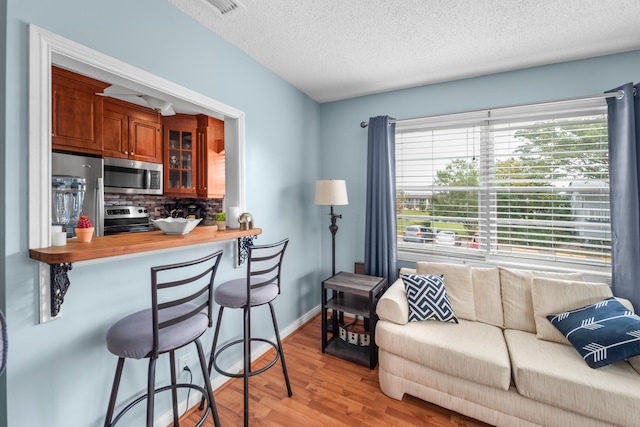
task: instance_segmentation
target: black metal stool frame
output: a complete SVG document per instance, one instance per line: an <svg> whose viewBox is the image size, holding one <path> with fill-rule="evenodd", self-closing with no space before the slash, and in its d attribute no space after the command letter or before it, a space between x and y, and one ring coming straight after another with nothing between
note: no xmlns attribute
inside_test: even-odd
<svg viewBox="0 0 640 427"><path fill-rule="evenodd" d="M247 297L246 304L242 307L244 316L243 323L243 338L228 343L216 351L223 312L225 308L222 304L219 310L208 368L211 372L212 367L221 374L230 377L244 379L244 425L248 426L249 401L248 384L249 377L259 374L271 368L280 358L287 389L288 397L293 395L288 375L278 327L272 300L256 305L251 305L251 290L271 284L276 284L280 295L281 268L283 256L288 244L288 238L274 244L262 245L249 247L247 263L247 276L246 283ZM251 336L251 308L265 304L269 305L277 343L261 338L255 338ZM221 353L227 349L240 343L244 343L244 369L242 373L233 373L225 371L218 366L216 360ZM276 351L274 359L265 366L255 371L251 370L251 341L264 342L272 346ZM204 400L202 400L199 409L203 408ZM265 267L260 266L264 264L274 263ZM268 252L268 255L261 255L262 252Z"/></svg>
<svg viewBox="0 0 640 427"><path fill-rule="evenodd" d="M146 427L153 427L154 419L154 395L170 389L172 393L173 425L179 427L179 418L177 408L177 388L190 388L201 392L208 404L205 413L196 425L198 427L204 423L209 413L212 412L215 426L219 427L220 423L209 377L210 371L207 367L206 358L199 337L181 346L164 351L159 351L159 330L180 323L206 310L209 329L212 325L213 293L214 281L223 251L219 251L196 260L154 267L151 268L152 308L153 348L147 356L149 360L147 392L130 403L113 418L120 381L126 357L119 357L104 426L109 427L114 426L128 411L142 401L147 400ZM175 350L192 343L196 345L200 364L205 383L205 387L188 384L177 384L176 371ZM210 279L202 288L182 298L159 302L158 291L183 285L199 280L210 274ZM158 282L158 274L164 271L204 264L209 261L213 261L212 265L204 271L194 276L177 280L164 282ZM159 354L170 353L171 385L155 389L155 368ZM180 316L159 322L159 311L192 302L203 295L207 298L194 309Z"/></svg>

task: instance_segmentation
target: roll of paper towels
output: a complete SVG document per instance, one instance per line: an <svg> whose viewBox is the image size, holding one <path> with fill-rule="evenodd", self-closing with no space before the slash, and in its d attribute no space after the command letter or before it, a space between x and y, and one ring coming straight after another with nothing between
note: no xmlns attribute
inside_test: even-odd
<svg viewBox="0 0 640 427"><path fill-rule="evenodd" d="M230 228L234 229L238 229L239 227L238 217L240 216L240 208L236 206L230 206L228 209L227 221L227 226Z"/></svg>

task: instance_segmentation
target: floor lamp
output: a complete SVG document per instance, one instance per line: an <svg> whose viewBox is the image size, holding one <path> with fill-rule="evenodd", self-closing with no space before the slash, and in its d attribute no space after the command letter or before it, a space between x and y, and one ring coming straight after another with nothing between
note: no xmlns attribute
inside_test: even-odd
<svg viewBox="0 0 640 427"><path fill-rule="evenodd" d="M316 205L326 205L330 206L331 225L328 227L332 235L332 276L336 274L335 269L335 236L338 230L337 219L342 217L343 215L335 214L333 208L337 205L348 205L348 199L346 186L346 182L343 180L319 180L316 182L315 201Z"/></svg>
<svg viewBox="0 0 640 427"><path fill-rule="evenodd" d="M335 205L348 205L348 200L345 180L319 180L316 182L315 203L317 205L330 206L330 212L331 224L329 227L332 237L332 276L336 275L335 266L335 236L338 230L337 219L343 216L335 213L333 209ZM333 321L328 322L327 330L332 332ZM332 317L333 320L333 312Z"/></svg>

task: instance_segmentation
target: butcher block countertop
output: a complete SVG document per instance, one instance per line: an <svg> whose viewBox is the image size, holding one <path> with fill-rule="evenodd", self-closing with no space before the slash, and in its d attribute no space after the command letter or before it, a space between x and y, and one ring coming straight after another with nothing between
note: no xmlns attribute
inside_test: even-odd
<svg viewBox="0 0 640 427"><path fill-rule="evenodd" d="M30 258L49 264L56 264L69 263L151 251L184 246L225 241L240 238L258 235L262 233L262 229L256 228L247 230L229 229L218 231L216 227L198 226L187 235L168 235L161 231L156 231L133 233L126 233L110 236L94 237L90 243L80 243L68 238L66 246L55 246L37 249L30 249Z"/></svg>

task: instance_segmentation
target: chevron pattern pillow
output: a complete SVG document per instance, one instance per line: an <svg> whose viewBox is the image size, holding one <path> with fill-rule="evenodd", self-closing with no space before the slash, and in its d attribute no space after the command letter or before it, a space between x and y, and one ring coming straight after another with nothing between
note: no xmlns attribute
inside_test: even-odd
<svg viewBox="0 0 640 427"><path fill-rule="evenodd" d="M582 356L588 365L593 368L599 368L640 354L640 316L631 311L613 297L611 297L590 305L574 310L548 316L547 319L563 334Z"/></svg>
<svg viewBox="0 0 640 427"><path fill-rule="evenodd" d="M409 321L419 321L431 319L448 322L453 322L458 323L446 291L443 275L430 275L402 274L401 276L404 283L409 305Z"/></svg>

